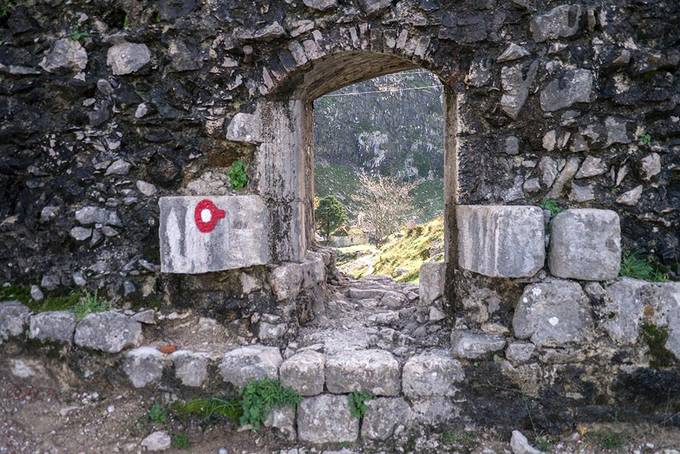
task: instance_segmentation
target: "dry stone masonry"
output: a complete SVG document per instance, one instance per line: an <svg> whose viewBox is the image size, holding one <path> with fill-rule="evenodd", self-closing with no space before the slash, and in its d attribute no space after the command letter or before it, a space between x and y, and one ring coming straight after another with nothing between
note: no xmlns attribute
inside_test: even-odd
<svg viewBox="0 0 680 454"><path fill-rule="evenodd" d="M234 393L254 378L276 378L299 392L303 400L297 408L276 409L264 425L299 443L378 443L382 450L405 445L411 428L452 424L517 429L554 431L614 414L621 420L680 423L672 409L680 405L680 284L619 277L622 257L632 250L657 264L676 281L680 256L680 53L677 48L680 5L675 1L619 2L348 0L270 1L254 5L234 0L137 1L125 6L75 0L64 4L15 2L0 22L0 237L2 291L21 286L24 300L0 302L0 366L11 368L9 360L35 355L62 377L67 369L82 380L148 390L169 390L181 397ZM420 271L420 286L402 285L377 278L351 281L336 272L333 252L317 246L314 234L312 100L337 89L372 77L417 68L432 72L444 86L445 263L427 263ZM119 308L77 319L71 311L33 312L27 305L86 289L97 289ZM238 159L246 164L247 185L239 190L229 186L228 167ZM357 391L373 393L362 418L352 416L347 395ZM161 353L161 339L183 335L184 343L173 353ZM196 323L190 337L177 328L184 316ZM144 446L168 445L167 433L150 437ZM514 449L529 449L526 438L512 435ZM550 198L560 214L541 208Z"/></svg>

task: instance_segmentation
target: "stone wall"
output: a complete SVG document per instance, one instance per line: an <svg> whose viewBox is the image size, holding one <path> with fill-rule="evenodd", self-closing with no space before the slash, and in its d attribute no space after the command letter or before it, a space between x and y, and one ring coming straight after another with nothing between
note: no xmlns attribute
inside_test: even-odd
<svg viewBox="0 0 680 454"><path fill-rule="evenodd" d="M234 193L225 185L224 170L237 157L250 163L251 181L243 193L260 193L271 211L273 227L285 236L273 250L276 260L301 260L310 240L310 139L295 135L305 130L306 102L343 84L407 68L424 67L440 77L447 92L447 177L450 239L457 237L451 204L537 204L546 197L556 199L562 206L608 208L620 214L623 248L645 250L678 273L678 176L680 120L677 37L678 3L670 2L591 1L567 4L542 1L439 2L435 1L260 2L255 6L232 0L158 2L129 0L117 2L19 2L0 22L4 46L0 52L0 251L2 280L42 286L48 290L84 285L105 287L110 295L126 298L157 297L159 288L158 198L165 195L222 195ZM276 118L276 108L285 110L278 127L263 130L257 120Z"/></svg>

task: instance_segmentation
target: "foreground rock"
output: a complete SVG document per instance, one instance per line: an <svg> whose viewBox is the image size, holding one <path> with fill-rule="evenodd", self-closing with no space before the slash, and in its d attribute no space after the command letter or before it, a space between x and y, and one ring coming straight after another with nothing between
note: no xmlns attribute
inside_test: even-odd
<svg viewBox="0 0 680 454"><path fill-rule="evenodd" d="M117 353L126 348L139 346L143 340L141 324L124 315L117 312L108 311L106 312L96 313L87 315L83 320L79 322L76 328L74 340L75 344L79 346L109 353Z"/></svg>
<svg viewBox="0 0 680 454"><path fill-rule="evenodd" d="M337 396L325 394L316 397L306 398L299 404L297 420L299 441L314 443L333 443L354 442L358 438L359 428L359 419L352 416L350 410L347 396Z"/></svg>
<svg viewBox="0 0 680 454"><path fill-rule="evenodd" d="M44 312L31 316L29 324L29 338L37 340L70 344L73 342L73 338L76 325L76 319L74 314L69 311L55 311L53 312Z"/></svg>
<svg viewBox="0 0 680 454"><path fill-rule="evenodd" d="M445 288L445 278L446 264L441 262L425 262L421 267L419 273L419 296L421 305L428 305L433 303L444 296Z"/></svg>
<svg viewBox="0 0 680 454"><path fill-rule="evenodd" d="M327 390L333 393L349 393L353 391L366 391L378 396L397 396L400 392L400 374L398 361L389 352L382 350L361 350L359 351L347 351L341 352L327 358L325 371Z"/></svg>
<svg viewBox="0 0 680 454"><path fill-rule="evenodd" d="M324 355L316 351L308 350L297 354L289 358L282 363L279 371L282 384L290 387L297 391L301 396L312 396L317 395L323 392L325 377L325 359Z"/></svg>
<svg viewBox="0 0 680 454"><path fill-rule="evenodd" d="M513 454L542 454L543 452L537 449L530 445L527 438L519 431L516 430L512 432L511 443L511 447Z"/></svg>
<svg viewBox="0 0 680 454"><path fill-rule="evenodd" d="M208 374L209 356L204 353L180 350L171 354L170 358L174 364L175 376L184 386L195 387L202 386L207 378Z"/></svg>
<svg viewBox="0 0 680 454"><path fill-rule="evenodd" d="M250 381L265 378L274 379L278 379L278 369L283 360L278 348L256 345L236 348L225 354L222 361L219 366L220 373L224 381L233 385L238 388L242 388Z"/></svg>
<svg viewBox="0 0 680 454"><path fill-rule="evenodd" d="M412 357L403 366L403 392L407 397L412 398L439 396L454 396L457 390L454 384L463 380L465 376L464 371L460 362L452 358L450 352L439 351L420 354Z"/></svg>
<svg viewBox="0 0 680 454"><path fill-rule="evenodd" d="M578 283L556 279L543 283L530 285L526 287L515 310L512 323L515 336L520 339L529 339L538 346L562 346L569 343L580 343L586 340L593 328L593 324L589 300Z"/></svg>
<svg viewBox="0 0 680 454"><path fill-rule="evenodd" d="M124 75L133 73L138 71L148 63L150 62L151 56L149 48L144 44L138 44L125 42L112 46L107 53L107 65L110 65L113 75Z"/></svg>
<svg viewBox="0 0 680 454"><path fill-rule="evenodd" d="M153 347L141 347L127 352L123 364L123 370L135 388L142 388L152 383L156 383L160 381L162 377L164 364L164 358L163 354Z"/></svg>
<svg viewBox="0 0 680 454"><path fill-rule="evenodd" d="M496 351L502 350L505 346L506 342L503 336L478 332L457 330L451 334L451 344L454 357L469 359L476 359Z"/></svg>
<svg viewBox="0 0 680 454"><path fill-rule="evenodd" d="M168 450L171 446L171 437L167 432L163 431L154 432L148 436L141 442L141 446L148 451L154 452Z"/></svg>
<svg viewBox="0 0 680 454"><path fill-rule="evenodd" d="M55 41L51 48L39 65L46 71L52 73L66 71L78 72L83 70L87 67L88 57L86 51L79 42L66 38Z"/></svg>
<svg viewBox="0 0 680 454"><path fill-rule="evenodd" d="M408 403L403 398L379 398L366 402L367 410L362 419L361 432L362 438L382 441L386 440L393 435L396 429L408 427L413 417L411 409Z"/></svg>
<svg viewBox="0 0 680 454"><path fill-rule="evenodd" d="M30 309L18 301L6 301L4 302L0 302L0 345L11 337L15 337L22 334L30 313Z"/></svg>

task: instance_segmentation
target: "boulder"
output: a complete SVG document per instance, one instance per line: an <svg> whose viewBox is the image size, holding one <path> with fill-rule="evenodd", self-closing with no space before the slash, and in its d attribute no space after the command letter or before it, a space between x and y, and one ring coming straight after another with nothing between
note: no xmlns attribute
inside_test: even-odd
<svg viewBox="0 0 680 454"><path fill-rule="evenodd" d="M544 14L533 17L530 26L534 41L541 42L551 39L566 38L574 35L579 32L580 24L580 20L582 13L582 6L577 4L575 5L563 5L556 7Z"/></svg>
<svg viewBox="0 0 680 454"><path fill-rule="evenodd" d="M15 337L22 334L31 312L27 307L18 301L5 301L0 303L0 345L11 337Z"/></svg>
<svg viewBox="0 0 680 454"><path fill-rule="evenodd" d="M107 65L111 67L113 75L127 75L138 71L151 61L151 53L148 47L144 44L139 44L124 42L110 47L107 52Z"/></svg>
<svg viewBox="0 0 680 454"><path fill-rule="evenodd" d="M373 349L375 350L342 351L326 358L325 374L327 390L332 393L349 393L353 391L366 391L378 396L395 396L399 394L401 389L399 363L389 351Z"/></svg>
<svg viewBox="0 0 680 454"><path fill-rule="evenodd" d="M172 441L170 436L167 432L163 431L156 431L149 435L141 442L141 446L147 450L152 452L168 450L171 447Z"/></svg>
<svg viewBox="0 0 680 454"><path fill-rule="evenodd" d="M619 217L614 211L594 209L570 209L557 214L553 219L551 225L551 241L548 262L551 273L557 277L584 280L605 280L617 278L619 272L621 257L621 231Z"/></svg>
<svg viewBox="0 0 680 454"><path fill-rule="evenodd" d="M455 384L464 380L465 374L460 362L452 358L449 352L442 351L435 351L420 354L409 358L403 366L403 394L410 398L441 396L453 397L457 391Z"/></svg>
<svg viewBox="0 0 680 454"><path fill-rule="evenodd" d="M421 305L429 305L444 296L445 288L446 263L440 262L426 262L422 264L419 273L419 296Z"/></svg>
<svg viewBox="0 0 680 454"><path fill-rule="evenodd" d="M55 311L51 312L46 312L35 314L30 317L29 328L29 338L42 341L57 342L69 344L73 343L73 338L76 326L76 318L72 311Z"/></svg>
<svg viewBox="0 0 680 454"><path fill-rule="evenodd" d="M491 277L531 277L545 265L545 237L543 212L539 207L525 206L467 206L461 205L457 207L459 267Z"/></svg>
<svg viewBox="0 0 680 454"><path fill-rule="evenodd" d="M290 387L297 391L301 396L312 396L320 394L323 392L325 380L325 356L321 353L311 350L307 350L296 354L284 361L281 365L279 372L282 384Z"/></svg>
<svg viewBox="0 0 680 454"><path fill-rule="evenodd" d="M566 70L560 77L549 82L540 94L540 105L543 110L547 112L551 112L566 108L576 103L585 103L590 102L590 98L593 82L593 76L591 70L581 69L576 69L572 70Z"/></svg>
<svg viewBox="0 0 680 454"><path fill-rule="evenodd" d="M262 134L262 121L257 111L255 113L251 114L240 112L235 115L234 116L227 127L226 134L226 139L231 141L248 143L253 144L259 143L263 141Z"/></svg>
<svg viewBox="0 0 680 454"><path fill-rule="evenodd" d="M359 419L352 416L349 407L348 397L323 394L319 396L304 398L298 407L297 425L299 441L313 443L340 443L353 442L357 440L359 431Z"/></svg>
<svg viewBox="0 0 680 454"><path fill-rule="evenodd" d="M278 348L258 345L239 347L225 354L219 366L220 373L224 381L233 385L237 388L243 388L249 381L265 378L278 379L278 369L283 360Z"/></svg>
<svg viewBox="0 0 680 454"><path fill-rule="evenodd" d="M406 428L410 423L413 417L411 409L408 403L402 398L378 398L366 402L367 408L362 420L361 429L361 436L365 439L384 441L391 437L397 428L401 427Z"/></svg>
<svg viewBox="0 0 680 454"><path fill-rule="evenodd" d="M169 356L174 366L175 376L184 386L193 387L201 387L205 382L208 375L209 355L204 353L200 353L184 350L179 350L174 352Z"/></svg>
<svg viewBox="0 0 680 454"><path fill-rule="evenodd" d="M451 343L453 354L456 358L472 359L476 359L484 356L490 353L501 350L506 346L506 341L504 337L500 335L477 332L466 330L453 330L451 337Z"/></svg>
<svg viewBox="0 0 680 454"><path fill-rule="evenodd" d="M77 324L74 339L75 344L79 346L109 353L117 353L128 347L135 347L140 345L143 339L141 324L120 313L111 311L96 313L89 314Z"/></svg>
<svg viewBox="0 0 680 454"><path fill-rule="evenodd" d="M128 351L125 355L122 368L127 377L135 388L142 388L150 384L159 382L162 377L165 360L164 356L158 349L148 346L144 346Z"/></svg>
<svg viewBox="0 0 680 454"><path fill-rule="evenodd" d="M44 70L51 73L62 72L78 72L82 71L86 68L88 60L87 52L79 42L67 38L63 38L54 42L54 43L41 62L40 65Z"/></svg>
<svg viewBox="0 0 680 454"><path fill-rule="evenodd" d="M296 431L295 427L296 417L296 411L295 407L290 406L274 407L264 421L264 426L277 429L291 441L296 441Z"/></svg>
<svg viewBox="0 0 680 454"><path fill-rule="evenodd" d="M528 285L525 289L515 310L512 323L515 337L522 339L530 339L537 346L559 347L571 343L580 343L586 340L593 330L593 323L589 300L577 282L556 279L541 283Z"/></svg>
<svg viewBox="0 0 680 454"><path fill-rule="evenodd" d="M269 278L271 286L275 296L278 301L293 299L297 297L300 291L303 278L302 268L300 264L296 263L287 263L276 267L270 274Z"/></svg>

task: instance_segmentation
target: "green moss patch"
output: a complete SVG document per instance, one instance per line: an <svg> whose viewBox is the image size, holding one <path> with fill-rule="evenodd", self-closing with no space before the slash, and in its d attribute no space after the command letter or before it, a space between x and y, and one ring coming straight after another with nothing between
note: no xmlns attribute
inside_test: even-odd
<svg viewBox="0 0 680 454"><path fill-rule="evenodd" d="M649 349L650 359L650 366L654 368L659 368L668 367L672 365L674 361L674 354L665 348L668 337L668 329L664 327L658 327L652 324L646 323L641 326L642 337Z"/></svg>

